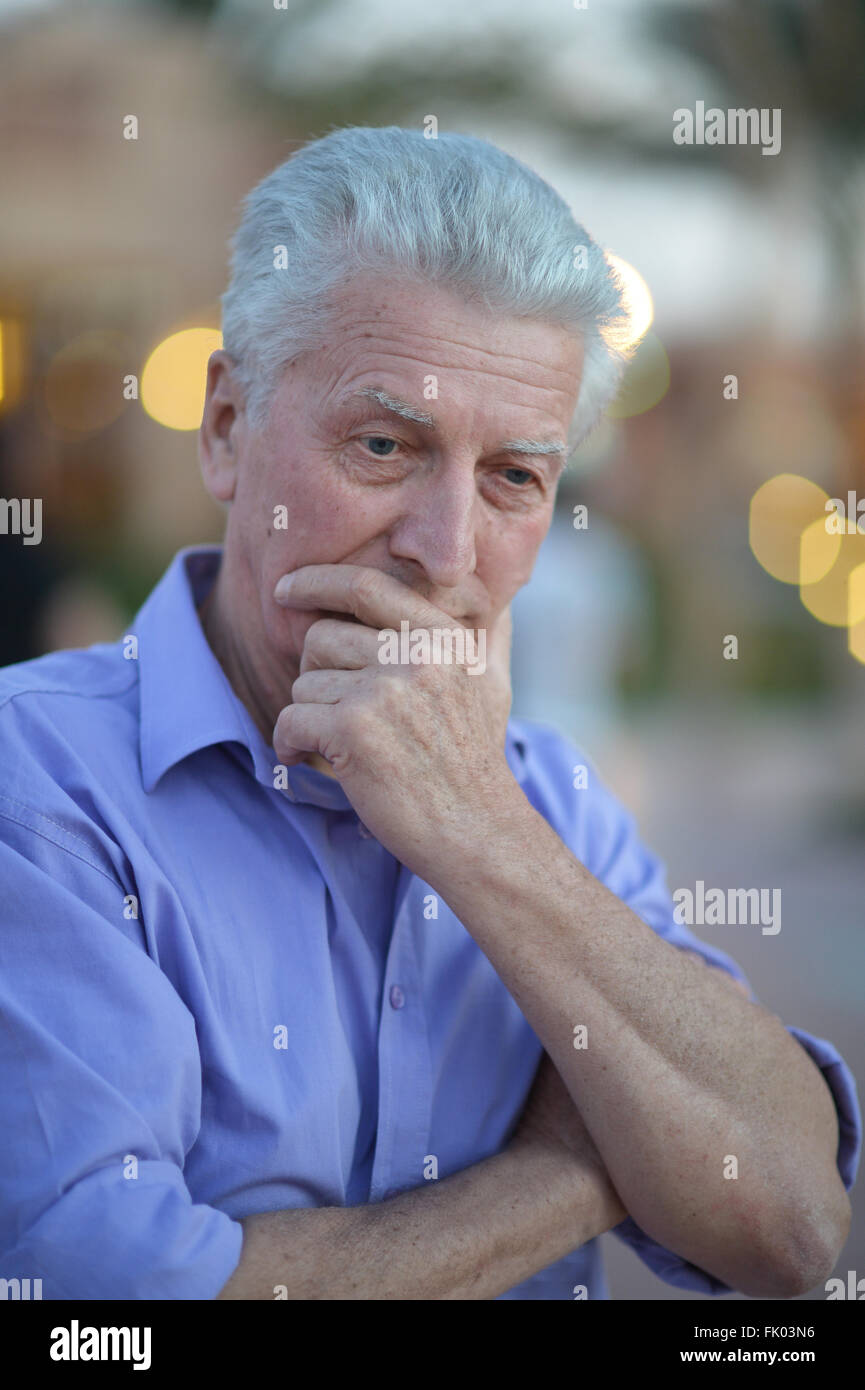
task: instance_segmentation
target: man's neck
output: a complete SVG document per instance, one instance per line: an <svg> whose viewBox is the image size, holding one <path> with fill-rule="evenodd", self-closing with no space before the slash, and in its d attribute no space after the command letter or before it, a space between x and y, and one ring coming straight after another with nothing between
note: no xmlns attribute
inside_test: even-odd
<svg viewBox="0 0 865 1390"><path fill-rule="evenodd" d="M224 581L226 571L222 563L212 586L197 610L202 629L234 692L245 706L267 745L272 746L274 728L279 711L291 702L291 687L298 672L289 673L287 680L284 671L268 676L257 672L241 640L236 640L236 634L245 630L231 614ZM306 763L331 777L335 775L329 763L317 753L310 753L303 759Z"/></svg>

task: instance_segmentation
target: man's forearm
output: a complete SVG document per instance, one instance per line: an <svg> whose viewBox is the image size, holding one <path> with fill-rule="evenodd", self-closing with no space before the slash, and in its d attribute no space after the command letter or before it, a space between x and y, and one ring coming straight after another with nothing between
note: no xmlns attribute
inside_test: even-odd
<svg viewBox="0 0 865 1390"><path fill-rule="evenodd" d="M850 1209L835 1164L838 1133L834 1102L820 1071L779 1020L666 943L578 862L520 792L517 800L500 789L493 806L438 840L435 860L421 866L422 876L445 900L482 948L554 1062L580 1111L616 1188L635 1221L658 1242L744 1292L759 1296L789 1296L826 1278L845 1236ZM574 1028L586 1026L586 1048L574 1048ZM738 1176L732 1178L731 1157L737 1160Z"/></svg>
<svg viewBox="0 0 865 1390"><path fill-rule="evenodd" d="M291 1300L349 1299L390 1300L492 1299L623 1220L626 1214L606 1175L553 1150L515 1146L449 1177L429 1183L381 1203L349 1208L332 1207L264 1213L244 1219L244 1239L240 1264L218 1297L225 1300L272 1300L279 1285Z"/></svg>

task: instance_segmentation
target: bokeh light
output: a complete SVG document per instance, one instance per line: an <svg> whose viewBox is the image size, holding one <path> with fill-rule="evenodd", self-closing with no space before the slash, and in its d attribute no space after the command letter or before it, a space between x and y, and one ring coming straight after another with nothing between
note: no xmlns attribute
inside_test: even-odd
<svg viewBox="0 0 865 1390"><path fill-rule="evenodd" d="M655 406L666 395L670 382L670 365L666 351L655 334L649 333L640 343L628 365L617 396L608 408L606 414L610 419L625 419L644 413Z"/></svg>
<svg viewBox="0 0 865 1390"><path fill-rule="evenodd" d="M121 334L109 331L93 330L78 335L55 354L46 369L43 387L45 404L51 421L62 430L78 435L92 433L112 423L123 411L127 403L123 396L122 384L124 372L129 370L131 347Z"/></svg>
<svg viewBox="0 0 865 1390"><path fill-rule="evenodd" d="M5 317L0 320L0 412L12 409L17 403L21 394L23 371L21 339L21 323L12 317Z"/></svg>
<svg viewBox="0 0 865 1390"><path fill-rule="evenodd" d="M803 530L800 540L800 585L810 585L818 583L828 573L836 562L840 551L840 536L827 531L825 516L816 520Z"/></svg>
<svg viewBox="0 0 865 1390"><path fill-rule="evenodd" d="M848 576L848 645L850 653L860 662L865 664L865 618L856 618L856 613L865 610L865 563L855 566Z"/></svg>
<svg viewBox="0 0 865 1390"><path fill-rule="evenodd" d="M805 608L822 623L835 627L856 626L865 619L865 590L859 580L851 585L851 577L854 570L865 562L865 534L857 533L833 537L840 543L838 557L825 576L816 582L800 585L800 597Z"/></svg>
<svg viewBox="0 0 865 1390"><path fill-rule="evenodd" d="M865 563L855 566L848 576L848 645L850 653L860 662L865 664L865 618L856 618L856 613L865 610Z"/></svg>
<svg viewBox="0 0 865 1390"><path fill-rule="evenodd" d="M222 336L218 329L197 327L176 332L159 343L146 362L141 376L140 391L143 408L158 423L175 430L194 430L200 426L205 395L207 362L212 352L222 347Z"/></svg>
<svg viewBox="0 0 865 1390"><path fill-rule="evenodd" d="M631 349L645 336L652 324L654 317L654 304L648 285L640 273L627 261L615 254L608 251L604 257L620 280L628 324L615 326L606 331L605 335L612 344L620 349Z"/></svg>
<svg viewBox="0 0 865 1390"><path fill-rule="evenodd" d="M841 537L827 533L825 526L827 493L811 480L796 474L784 473L769 479L752 496L749 512L749 543L756 560L774 579L791 584L813 584L821 580L835 564L840 550Z"/></svg>

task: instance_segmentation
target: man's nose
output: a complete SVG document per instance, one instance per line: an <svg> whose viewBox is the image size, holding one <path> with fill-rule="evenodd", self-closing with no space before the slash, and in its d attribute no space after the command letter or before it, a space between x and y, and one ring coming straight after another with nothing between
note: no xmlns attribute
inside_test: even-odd
<svg viewBox="0 0 865 1390"><path fill-rule="evenodd" d="M436 470L413 489L410 502L390 534L390 551L395 557L411 559L419 564L432 584L441 588L453 588L475 571L477 560L475 545L480 503L475 476L464 469L453 468L448 470Z"/></svg>

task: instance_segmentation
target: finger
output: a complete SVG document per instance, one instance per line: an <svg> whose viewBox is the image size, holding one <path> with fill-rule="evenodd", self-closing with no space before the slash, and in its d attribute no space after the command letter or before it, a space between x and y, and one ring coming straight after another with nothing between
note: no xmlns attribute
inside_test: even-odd
<svg viewBox="0 0 865 1390"><path fill-rule="evenodd" d="M274 752L286 763L298 754L315 753L324 756L323 749L332 730L333 715L329 706L322 704L292 704L282 710L276 722L273 739Z"/></svg>
<svg viewBox="0 0 865 1390"><path fill-rule="evenodd" d="M318 669L304 672L292 683L291 698L293 704L335 704L349 695L356 692L360 678L356 670Z"/></svg>
<svg viewBox="0 0 865 1390"><path fill-rule="evenodd" d="M343 612L353 615L362 623L374 629L397 628L404 619L420 627L453 626L454 619L424 599L414 590L392 577L369 567L346 565L314 565L302 567L281 578L274 591L274 600L282 606Z"/></svg>
<svg viewBox="0 0 865 1390"><path fill-rule="evenodd" d="M379 645L377 632L364 626L337 619L320 619L312 624L305 635L300 667L301 675L309 670L324 669L360 669L373 664L377 659Z"/></svg>

